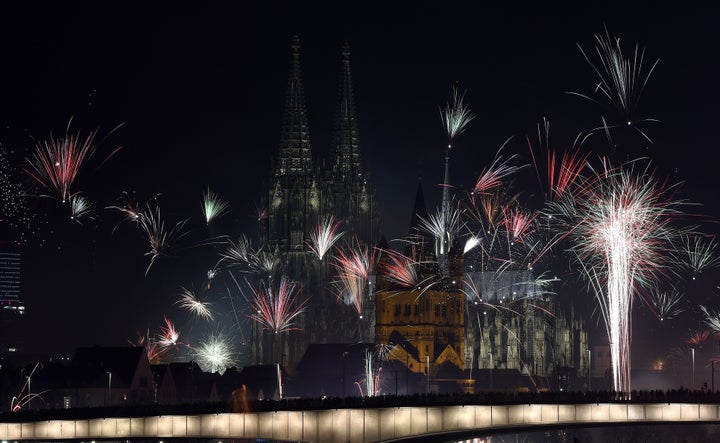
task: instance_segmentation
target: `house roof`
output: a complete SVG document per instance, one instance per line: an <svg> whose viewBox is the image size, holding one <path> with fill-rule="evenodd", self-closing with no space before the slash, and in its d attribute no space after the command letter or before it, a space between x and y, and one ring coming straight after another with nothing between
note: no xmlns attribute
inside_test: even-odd
<svg viewBox="0 0 720 443"><path fill-rule="evenodd" d="M77 348L71 363L72 372L81 380L86 380L88 384L107 383L107 377L112 377L112 385L117 386L127 386L131 384L139 363L143 358L147 360L147 356L144 347L106 347L94 346L96 347Z"/></svg>

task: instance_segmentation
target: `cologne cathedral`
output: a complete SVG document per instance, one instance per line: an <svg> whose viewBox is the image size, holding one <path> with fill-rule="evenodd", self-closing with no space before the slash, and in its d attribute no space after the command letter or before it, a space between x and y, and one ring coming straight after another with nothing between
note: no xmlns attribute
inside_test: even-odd
<svg viewBox="0 0 720 443"><path fill-rule="evenodd" d="M266 217L261 219L259 229L260 246L266 251L276 253L282 263L283 272L300 285L309 303L292 330L277 338L266 332L254 331L255 336L264 338L255 342L253 352L255 362L285 362L291 366L299 361L310 343L343 343L372 341L374 326L374 302L364 304L362 308L368 312L359 313L342 300L342 296L332 283L334 267L329 257L320 258L309 249L308 242L312 233L322 221L331 219L339 223L345 244L356 245L373 248L378 240L379 209L370 175L362 167L350 64L350 49L348 43L342 48L337 103L329 162L315 160L311 141L303 87L299 38L294 36L291 46L290 70L280 136L279 150L271 168L269 181L261 198L261 206L266 209Z"/></svg>

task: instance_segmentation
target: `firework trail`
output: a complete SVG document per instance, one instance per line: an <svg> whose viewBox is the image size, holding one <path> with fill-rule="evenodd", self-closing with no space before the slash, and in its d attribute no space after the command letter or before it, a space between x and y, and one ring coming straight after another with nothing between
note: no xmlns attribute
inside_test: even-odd
<svg viewBox="0 0 720 443"><path fill-rule="evenodd" d="M511 139L506 140L497 152L491 165L483 170L478 177L473 188L473 194L487 194L491 190L501 186L506 178L514 174L523 167L509 164L519 158L518 154L513 155L506 159L501 154L504 149Z"/></svg>
<svg viewBox="0 0 720 443"><path fill-rule="evenodd" d="M250 302L254 312L249 317L263 326L263 329L272 331L276 334L283 331L298 330L294 325L293 320L304 312L305 306L310 299L298 300L300 289L286 277L281 277L277 289L262 283L256 288L251 286L252 296Z"/></svg>
<svg viewBox="0 0 720 443"><path fill-rule="evenodd" d="M227 247L220 254L221 258L218 264L225 263L227 267L244 267L243 272L262 274L272 276L276 269L281 264L279 252L277 248L273 251L266 251L263 249L255 250L246 236L242 233L237 242L227 239Z"/></svg>
<svg viewBox="0 0 720 443"><path fill-rule="evenodd" d="M695 280L697 276L706 270L716 268L720 266L720 256L716 254L717 247L717 243L714 237L712 238L703 237L699 235L683 235L681 238L682 245L678 259L680 266L689 270L692 274L692 279Z"/></svg>
<svg viewBox="0 0 720 443"><path fill-rule="evenodd" d="M212 220L221 216L229 209L229 203L221 199L214 193L210 191L209 186L203 194L203 202L202 207L203 215L206 221L208 225Z"/></svg>
<svg viewBox="0 0 720 443"><path fill-rule="evenodd" d="M629 57L624 54L618 37L611 36L606 28L604 35L596 34L595 54L598 60L594 61L578 43L579 49L595 75L597 80L595 91L603 99L608 101L621 115L626 125L633 125L648 141L652 142L646 134L634 125L639 101L645 87L652 73L659 62L659 59L655 60L647 70L644 65L645 59L645 49L636 44L633 54ZM583 97L597 103L598 101L584 94L569 92L571 94ZM646 119L642 121L655 121L657 120Z"/></svg>
<svg viewBox="0 0 720 443"><path fill-rule="evenodd" d="M236 365L235 353L230 339L220 333L212 333L201 342L199 346L193 349L194 357L201 369L205 372L218 373L222 375L227 369Z"/></svg>
<svg viewBox="0 0 720 443"><path fill-rule="evenodd" d="M38 397L43 393L31 393L25 394L25 391L30 389L30 381L32 377L37 369L41 365L38 361L35 365L30 373L27 377L22 387L17 396L14 396L12 400L11 399L10 411L15 412L19 411L30 401L34 398Z"/></svg>
<svg viewBox="0 0 720 443"><path fill-rule="evenodd" d="M156 205L153 207L148 206L145 210L139 213L137 217L137 223L141 230L145 235L151 249L144 254L150 257L150 263L146 269L145 276L149 273L150 269L160 255L167 255L173 247L175 242L188 234L188 232L183 230L187 220L181 221L169 228L166 226L165 222L160 213L160 207Z"/></svg>
<svg viewBox="0 0 720 443"><path fill-rule="evenodd" d="M352 248L347 252L338 248L332 264L337 271L337 279L336 284L339 288L339 298L343 300L347 305L352 305L361 318L363 313L364 299L368 285L370 275L375 266L376 256L376 249L371 250L366 246L361 246L356 238L356 246Z"/></svg>
<svg viewBox="0 0 720 443"><path fill-rule="evenodd" d="M689 345L693 348L701 348L704 343L711 335L711 331L702 329L704 330L689 331L687 338L685 339L685 343Z"/></svg>
<svg viewBox="0 0 720 443"><path fill-rule="evenodd" d="M28 161L30 168L25 170L36 182L59 198L65 203L71 194L71 189L79 172L85 163L93 154L96 148L95 139L98 133L98 128L83 138L79 133L73 134L66 133L65 137L51 138L46 141L36 140L36 146L32 156ZM120 148L116 148L105 161L117 152Z"/></svg>
<svg viewBox="0 0 720 443"><path fill-rule="evenodd" d="M364 383L358 382L355 383L359 390L361 397L368 396L368 397L379 396L381 389L381 382L380 380L382 372L382 367L375 368L373 354L369 349L365 353L365 361L364 370L365 374ZM365 384L365 391L363 392L362 384Z"/></svg>
<svg viewBox="0 0 720 443"><path fill-rule="evenodd" d="M78 194L74 194L69 197L69 201L70 205L71 213L70 219L82 224L82 218L88 218L92 219L93 206L91 202L86 198Z"/></svg>
<svg viewBox="0 0 720 443"><path fill-rule="evenodd" d="M431 262L422 262L415 259L418 254L417 245L412 245L409 256L393 250L383 250L389 260L380 263L382 273L389 282L404 289L413 289L419 291L419 296L429 289L435 284L434 280L435 276L424 277L421 272L421 268L423 264L428 264Z"/></svg>
<svg viewBox="0 0 720 443"><path fill-rule="evenodd" d="M705 317L704 322L715 334L720 333L720 312L708 310L705 306L700 305L700 308L703 313Z"/></svg>
<svg viewBox="0 0 720 443"><path fill-rule="evenodd" d="M119 200L119 205L108 206L105 208L119 211L123 216L122 220L117 224L113 230L113 233L120 223L125 222L130 224L137 223L143 207L138 202L134 192L131 194L124 190ZM144 207L148 207L150 201L155 200L160 195L157 194L149 200Z"/></svg>
<svg viewBox="0 0 720 443"><path fill-rule="evenodd" d="M682 313L683 309L679 305L682 300L683 300L684 294L673 287L672 289L667 291L659 290L650 291L649 296L643 296L643 300L648 304L655 316L661 321L673 319Z"/></svg>
<svg viewBox="0 0 720 443"><path fill-rule="evenodd" d="M581 134L576 138L572 149L566 151L559 155L558 151L549 146L549 122L544 121L544 136L538 124L538 137L546 152L545 164L544 168L539 164L538 159L529 137L526 138L533 164L535 168L540 186L544 191L548 200L557 201L569 190L581 174L586 165L590 153L581 151L577 146L582 145ZM541 173L542 169L546 170L545 174ZM545 180L541 178L545 175Z"/></svg>
<svg viewBox="0 0 720 443"><path fill-rule="evenodd" d="M137 339L134 341L128 341L132 346L145 348L149 361L152 363L160 362L170 350L170 348L161 346L161 345L155 338L150 336L149 331L147 331L145 335L138 333Z"/></svg>
<svg viewBox="0 0 720 443"><path fill-rule="evenodd" d="M598 301L610 343L614 391L630 393L630 371L631 311L634 292L640 287L652 288L654 281L662 276L669 267L667 256L672 247L671 239L678 235L679 231L671 225L671 220L678 215L680 202L672 200L672 192L646 170L636 175L631 167L624 169L609 169L606 164L604 171L597 171L578 187L572 202L558 212L562 218L570 216L570 224L565 226L574 240L571 250L575 253L584 275L588 279Z"/></svg>
<svg viewBox="0 0 720 443"><path fill-rule="evenodd" d="M310 241L308 242L308 246L313 253L321 260L334 244L343 236L344 232L339 230L342 222L335 222L334 217L330 216L318 220L318 224L314 230L310 232Z"/></svg>

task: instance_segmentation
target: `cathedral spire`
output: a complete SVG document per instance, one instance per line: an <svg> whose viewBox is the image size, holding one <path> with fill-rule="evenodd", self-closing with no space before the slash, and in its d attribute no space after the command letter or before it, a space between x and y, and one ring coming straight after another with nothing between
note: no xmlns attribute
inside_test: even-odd
<svg viewBox="0 0 720 443"><path fill-rule="evenodd" d="M293 36L291 44L291 64L284 112L283 117L280 141L280 153L277 165L276 174L281 175L291 174L296 175L307 173L312 170L311 149L303 86L299 52L300 48L299 36Z"/></svg>
<svg viewBox="0 0 720 443"><path fill-rule="evenodd" d="M342 50L342 69L335 120L333 139L333 171L337 174L347 177L360 172L360 156L358 134L350 65L350 46L346 41Z"/></svg>

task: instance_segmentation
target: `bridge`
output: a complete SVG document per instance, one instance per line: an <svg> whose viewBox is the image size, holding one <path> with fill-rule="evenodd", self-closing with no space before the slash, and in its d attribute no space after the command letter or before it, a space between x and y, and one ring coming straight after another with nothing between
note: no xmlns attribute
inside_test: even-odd
<svg viewBox="0 0 720 443"><path fill-rule="evenodd" d="M423 436L458 435L477 431L477 435L512 429L530 430L537 427L586 426L613 424L682 423L720 423L720 404L678 403L592 403L588 404L545 404L471 405L284 411L131 417L112 417L87 419L0 423L0 439L4 442L121 439L206 438L210 439L257 438L322 443L399 441Z"/></svg>

